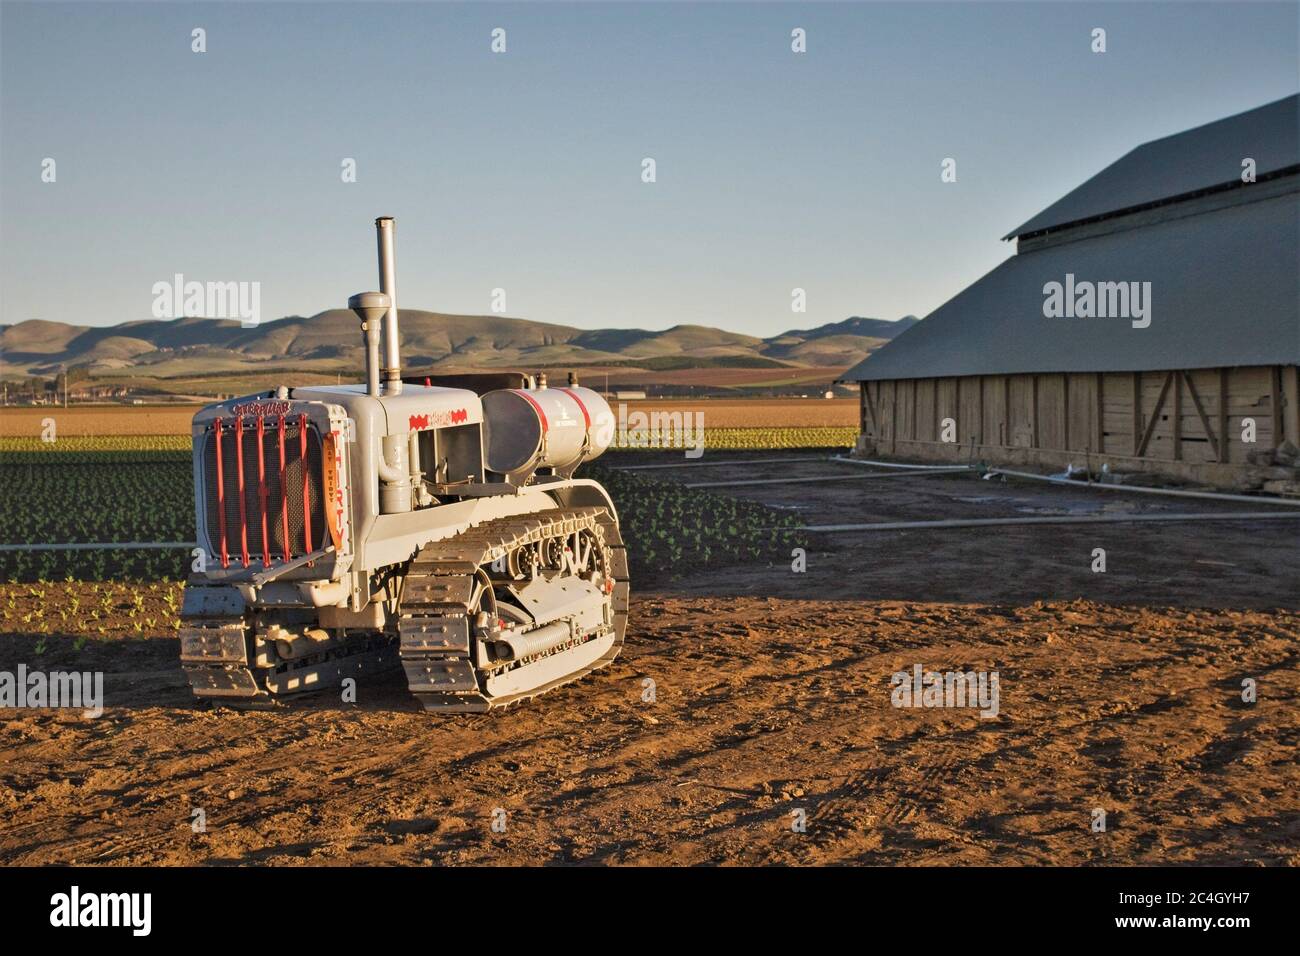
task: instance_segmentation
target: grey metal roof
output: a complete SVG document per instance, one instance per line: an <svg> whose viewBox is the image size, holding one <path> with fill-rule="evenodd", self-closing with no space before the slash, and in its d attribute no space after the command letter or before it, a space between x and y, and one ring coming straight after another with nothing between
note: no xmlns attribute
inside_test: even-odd
<svg viewBox="0 0 1300 956"><path fill-rule="evenodd" d="M1240 181L1243 158L1254 158L1258 178L1300 163L1300 93L1217 121L1141 145L1002 238L1008 239Z"/></svg>
<svg viewBox="0 0 1300 956"><path fill-rule="evenodd" d="M1300 192L1292 192L1016 254L847 372L843 381L858 381L1006 373L1128 371L1300 363ZM1134 328L1125 318L1046 318L1043 313L1045 283L1064 282L1068 272L1078 281L1151 281L1152 321L1147 329Z"/></svg>

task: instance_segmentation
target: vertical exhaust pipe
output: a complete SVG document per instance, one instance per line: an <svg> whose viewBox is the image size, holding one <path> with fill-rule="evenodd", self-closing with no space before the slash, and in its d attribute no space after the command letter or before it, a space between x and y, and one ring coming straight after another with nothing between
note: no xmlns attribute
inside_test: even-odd
<svg viewBox="0 0 1300 956"><path fill-rule="evenodd" d="M395 296L395 269L393 249L394 219L382 216L376 222L381 292L357 293L349 299L349 306L360 319L366 350L367 377L366 394L380 399L401 394L397 307ZM379 486L379 511L385 514L410 512L413 496L422 506L432 500L424 486L419 466L418 432L409 431L372 437L376 443L362 453L367 461L373 460ZM380 340L382 322L384 361L380 368ZM382 396L380 378L384 379Z"/></svg>
<svg viewBox="0 0 1300 956"><path fill-rule="evenodd" d="M398 310L395 289L395 266L394 243L395 221L392 217L378 217L376 221L380 291L388 298L388 307L383 319L383 391L385 396L396 396L401 394ZM423 490L418 460L418 444L407 434L392 434L382 438L380 470L380 508L383 513L403 513L412 510L412 494L415 489Z"/></svg>
<svg viewBox="0 0 1300 956"><path fill-rule="evenodd" d="M388 296L382 293L367 292L357 294L350 297L348 304L361 320L361 327L366 350L367 395L374 397L380 396L380 330L383 317L388 311L390 302Z"/></svg>
<svg viewBox="0 0 1300 956"><path fill-rule="evenodd" d="M400 362L398 307L395 290L395 268L394 245L395 220L391 217L379 217L375 222L377 232L380 291L389 296L389 307L383 322L383 352L384 362L382 373L385 394L398 395L402 390Z"/></svg>

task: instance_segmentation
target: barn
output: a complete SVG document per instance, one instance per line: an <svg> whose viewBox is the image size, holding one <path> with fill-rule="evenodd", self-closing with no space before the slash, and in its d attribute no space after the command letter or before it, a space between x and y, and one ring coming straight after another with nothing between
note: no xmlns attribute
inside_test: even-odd
<svg viewBox="0 0 1300 956"><path fill-rule="evenodd" d="M1141 145L1005 236L1016 243L1015 254L845 374L843 381L860 383L862 429L855 454L941 461L976 459L999 465L1111 467L1241 488L1293 481L1300 432L1300 95L1292 97Z"/></svg>

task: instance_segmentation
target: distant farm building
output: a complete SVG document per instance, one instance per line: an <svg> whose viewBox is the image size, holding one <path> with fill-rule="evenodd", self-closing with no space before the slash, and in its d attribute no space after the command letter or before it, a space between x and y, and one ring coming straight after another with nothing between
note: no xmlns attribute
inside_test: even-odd
<svg viewBox="0 0 1300 956"><path fill-rule="evenodd" d="M1016 254L845 374L844 380L861 384L861 428L857 453L939 460L982 459L991 463L1098 467L1156 472L1218 484L1245 486L1280 477L1278 465L1294 466L1294 445L1300 444L1300 95L1141 145L1003 238L1017 240Z"/></svg>

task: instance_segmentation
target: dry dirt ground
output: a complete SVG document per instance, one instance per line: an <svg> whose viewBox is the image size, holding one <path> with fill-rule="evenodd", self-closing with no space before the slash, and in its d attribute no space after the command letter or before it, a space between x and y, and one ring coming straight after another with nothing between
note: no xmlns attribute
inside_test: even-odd
<svg viewBox="0 0 1300 956"><path fill-rule="evenodd" d="M356 705L322 693L270 712L240 713L197 706L180 679L165 587L148 588L134 608L123 585L10 585L0 591L12 623L45 606L49 633L0 636L0 669L103 670L107 711L96 720L71 711L0 711L0 863L801 864L1300 864L1300 621L1296 523L1119 525L828 535L809 539L808 571L796 575L787 564L741 565L654 584L635 598L625 654L607 669L512 711L479 717L433 717L417 711L394 672L363 681ZM816 522L942 516L1235 508L951 477L730 488ZM984 719L973 709L895 708L890 676L918 664L927 670L998 671L999 714ZM789 468L804 474L842 473L848 467L811 459L788 465L751 464L652 474L687 481L738 480ZM1089 570L1094 546L1109 551L1105 575ZM1092 831L1095 809L1105 811L1106 832ZM1247 678L1257 687L1257 702L1242 700ZM207 832L193 832L194 810L202 810ZM82 607L103 611L92 627Z"/></svg>

